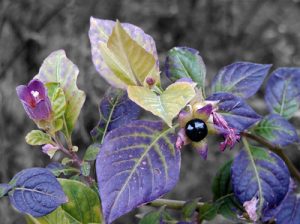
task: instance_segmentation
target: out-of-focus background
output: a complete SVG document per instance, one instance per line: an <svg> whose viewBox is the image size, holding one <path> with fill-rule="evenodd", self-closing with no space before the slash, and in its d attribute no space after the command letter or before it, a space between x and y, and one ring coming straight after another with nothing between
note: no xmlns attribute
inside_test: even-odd
<svg viewBox="0 0 300 224"><path fill-rule="evenodd" d="M273 68L287 66L300 66L300 0L160 0L53 0L49 1L31 0L0 0L0 140L0 182L8 182L16 173L25 168L36 166L42 167L48 164L50 160L41 152L40 148L26 145L24 138L27 132L34 128L33 122L28 119L20 103L17 98L15 89L17 85L27 83L37 72L44 58L48 56L51 52L60 49L65 49L68 57L79 67L80 71L78 86L88 94L73 139L82 151L92 142L88 132L96 125L98 118L98 112L97 105L108 85L97 73L92 63L90 45L88 38L89 21L90 15L98 18L109 19L132 23L140 27L154 38L162 66L167 51L175 46L189 46L199 50L207 66L208 85L211 79L221 67L236 61L248 61L273 64ZM239 147L230 152L220 153L214 139L211 139L208 161L204 161L197 157L195 152L188 150L183 151L183 161L180 181L174 190L167 196L177 199L185 200L199 197L205 200L211 200L210 185L214 174L224 161L232 157ZM25 222L22 216L11 208L7 198L1 198L0 203L0 224L21 224ZM257 98L253 97L249 101L255 109L263 114L267 112L262 97L264 91L260 91ZM138 221L132 212L114 223L137 223ZM294 162L299 164L300 153L292 147L290 151ZM228 223L220 218L210 223ZM300 124L299 116L292 120L296 123Z"/></svg>

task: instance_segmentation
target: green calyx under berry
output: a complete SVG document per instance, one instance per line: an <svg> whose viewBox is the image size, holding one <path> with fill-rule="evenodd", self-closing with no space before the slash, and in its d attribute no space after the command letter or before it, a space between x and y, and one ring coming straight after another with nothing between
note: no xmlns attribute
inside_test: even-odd
<svg viewBox="0 0 300 224"><path fill-rule="evenodd" d="M208 132L207 126L203 120L199 119L193 119L188 122L187 123L185 127L185 133L190 140L196 142L198 142L202 140L207 136Z"/></svg>

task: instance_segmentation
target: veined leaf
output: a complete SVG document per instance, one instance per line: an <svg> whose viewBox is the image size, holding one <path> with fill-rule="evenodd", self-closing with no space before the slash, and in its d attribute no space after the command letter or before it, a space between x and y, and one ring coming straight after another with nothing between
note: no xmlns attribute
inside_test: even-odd
<svg viewBox="0 0 300 224"><path fill-rule="evenodd" d="M184 78L189 78L193 80L193 81L197 83L198 87L204 90L205 86L205 82L206 70L204 63L198 51L192 48L182 47L173 47L168 53L165 63L165 72L167 76L170 80L174 82L179 79Z"/></svg>
<svg viewBox="0 0 300 224"><path fill-rule="evenodd" d="M163 119L171 128L172 124L172 119L177 116L180 111L195 95L194 84L186 82L177 82L167 87L167 88L161 95L157 95L148 88L144 87L132 86L128 86L128 90L127 88L129 98L143 108L149 111Z"/></svg>
<svg viewBox="0 0 300 224"><path fill-rule="evenodd" d="M180 152L174 146L176 140L175 127L164 129L163 122L145 121L135 121L129 124L111 131L105 138L96 161L96 167L99 191L102 203L103 214L107 223L109 223L140 205L156 199L171 190L178 181L180 165Z"/></svg>
<svg viewBox="0 0 300 224"><path fill-rule="evenodd" d="M141 111L140 107L133 102L129 99L126 92L120 89L110 88L105 94L105 95L101 101L99 107L100 118L99 122L95 128L91 131L91 135L94 141L102 143L105 136L108 132L120 126L128 123L133 120L137 119Z"/></svg>
<svg viewBox="0 0 300 224"><path fill-rule="evenodd" d="M32 130L26 135L25 139L27 143L27 144L32 145L42 145L52 143L52 141L51 136L50 136L44 132L40 130Z"/></svg>
<svg viewBox="0 0 300 224"><path fill-rule="evenodd" d="M58 83L46 83L45 86L47 87L48 93L49 98L51 103L53 115L54 115L54 119L57 119L63 116L65 112L66 108L66 101L64 92L62 88L60 88L60 84Z"/></svg>
<svg viewBox="0 0 300 224"><path fill-rule="evenodd" d="M68 216L68 214L60 207L59 206L56 210L49 214L45 216L38 218L28 215L25 216L27 224L80 224L80 223Z"/></svg>
<svg viewBox="0 0 300 224"><path fill-rule="evenodd" d="M242 204L256 197L258 198L257 211L258 215L262 215L264 211L270 208L273 208L279 205L286 195L289 189L290 179L289 171L284 162L280 157L273 153L262 148L245 145L250 149L246 151L242 150L234 160L231 170L231 177L233 190L235 195Z"/></svg>
<svg viewBox="0 0 300 224"><path fill-rule="evenodd" d="M271 114L263 118L258 125L256 125L254 129L254 133L263 137L273 143L281 146L285 146L292 143L299 142L299 139L296 130L293 125L292 125L284 118L279 115L275 114Z"/></svg>
<svg viewBox="0 0 300 224"><path fill-rule="evenodd" d="M73 64L66 56L65 52L61 49L50 54L44 61L39 71L39 74L35 78L39 79L44 83L59 83L64 92L66 103L67 101L66 108L64 115L64 118L66 122L66 126L63 130L66 136L70 136L77 120L82 107L85 100L85 93L77 88L76 82L79 71L76 65Z"/></svg>
<svg viewBox="0 0 300 224"><path fill-rule="evenodd" d="M213 93L220 92L228 92L238 96L245 99L248 98L256 93L262 84L271 66L267 64L259 64L247 62L237 62L224 67L215 77L211 85Z"/></svg>
<svg viewBox="0 0 300 224"><path fill-rule="evenodd" d="M124 80L126 73L131 74L127 72L128 68L128 61L124 64L119 62L119 51L123 51L123 49L117 49L117 54L113 54L110 50L108 44L109 38L112 36L113 30L116 26L116 22L110 20L106 20L96 19L91 16L90 25L89 36L91 44L92 50L92 58L95 66L98 72L114 87L126 89L128 82L128 78ZM158 60L156 50L155 43L151 36L146 34L138 27L131 24L122 23L120 27L124 30L122 37L125 35L131 39L128 43L134 41L134 46L138 46L131 49L126 49L132 54L142 54L142 58L138 58L137 55L133 55L130 62L134 64L135 71L139 66L144 66L140 60L149 54L154 57L155 63L155 67L152 68L152 70L147 71L147 74L158 78L154 79L159 83L159 72ZM142 80L144 81L140 81L141 84L144 84L145 77L143 77L146 73L142 72L136 75ZM137 69L141 71L145 71L148 69L145 67ZM150 62L152 59L146 62L149 68ZM144 55L144 49L147 52ZM113 68L115 71L113 72L111 68ZM109 66L107 62L111 64ZM132 80L135 82L138 80ZM115 73L117 70L117 75ZM122 42L125 40L121 40ZM135 60L139 59L138 61Z"/></svg>
<svg viewBox="0 0 300 224"><path fill-rule="evenodd" d="M299 108L300 104L300 68L277 68L271 75L267 83L266 87L265 100L270 112L278 114L287 119L291 118Z"/></svg>

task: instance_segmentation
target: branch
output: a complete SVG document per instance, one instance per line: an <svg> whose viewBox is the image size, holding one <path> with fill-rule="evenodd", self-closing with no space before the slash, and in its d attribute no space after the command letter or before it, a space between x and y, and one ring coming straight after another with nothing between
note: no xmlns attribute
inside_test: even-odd
<svg viewBox="0 0 300 224"><path fill-rule="evenodd" d="M283 149L277 146L270 143L270 142L263 138L259 136L246 132L242 132L241 135L245 137L253 140L268 148L271 151L275 153L283 159L292 175L292 176L300 182L300 174L298 170L294 165L290 159L284 154Z"/></svg>
<svg viewBox="0 0 300 224"><path fill-rule="evenodd" d="M162 199L158 199L147 204L149 206L157 207L166 206L166 208L177 210L182 209L186 203L186 201L174 200L168 199L164 199L160 198ZM199 202L197 203L197 207L199 207L203 205L205 203Z"/></svg>

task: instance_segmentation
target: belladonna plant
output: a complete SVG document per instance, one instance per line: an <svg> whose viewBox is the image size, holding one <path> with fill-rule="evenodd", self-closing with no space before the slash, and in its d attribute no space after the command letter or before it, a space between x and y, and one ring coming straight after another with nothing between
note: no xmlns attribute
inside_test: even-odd
<svg viewBox="0 0 300 224"><path fill-rule="evenodd" d="M44 168L30 168L17 173L9 183L0 184L0 197L8 196L12 204L19 212L24 213L27 223L69 224L74 223L113 223L116 219L141 206L150 206L159 208L146 214L136 214L140 224L173 223L201 223L205 220L212 220L218 214L234 223L262 223L295 224L300 223L300 200L297 194L300 173L285 153L287 145L298 146L299 140L296 130L290 120L300 108L300 68L278 68L271 72L266 82L265 97L268 113L260 115L248 105L247 100L257 92L268 75L271 65L248 62L236 62L222 68L215 76L211 84L205 85L206 69L202 58L197 50L187 47L175 47L169 50L161 72L154 40L140 28L131 24L91 18L89 34L93 62L97 71L111 86L106 92L99 105L100 120L91 132L92 142L87 148L82 158L77 154L80 149L72 143L72 134L85 99L85 93L77 88L76 81L79 72L77 66L70 61L63 50L54 51L44 61L38 73L29 84L17 87L17 93L28 116L37 124L38 128L28 133L25 139L28 144L37 146L53 160ZM222 139L219 143L220 152L227 153L226 148L236 151L236 155L222 165L212 180L212 188L213 198L207 202L196 199L185 201L163 198L164 194L170 192L178 182L180 172L181 158L185 145L190 144L202 158L209 159L209 151L214 150L207 140L212 135L220 135ZM142 111L154 114L151 120L145 120L141 115ZM169 85L160 81L165 74L169 80ZM178 214L169 213L173 208Z"/></svg>

